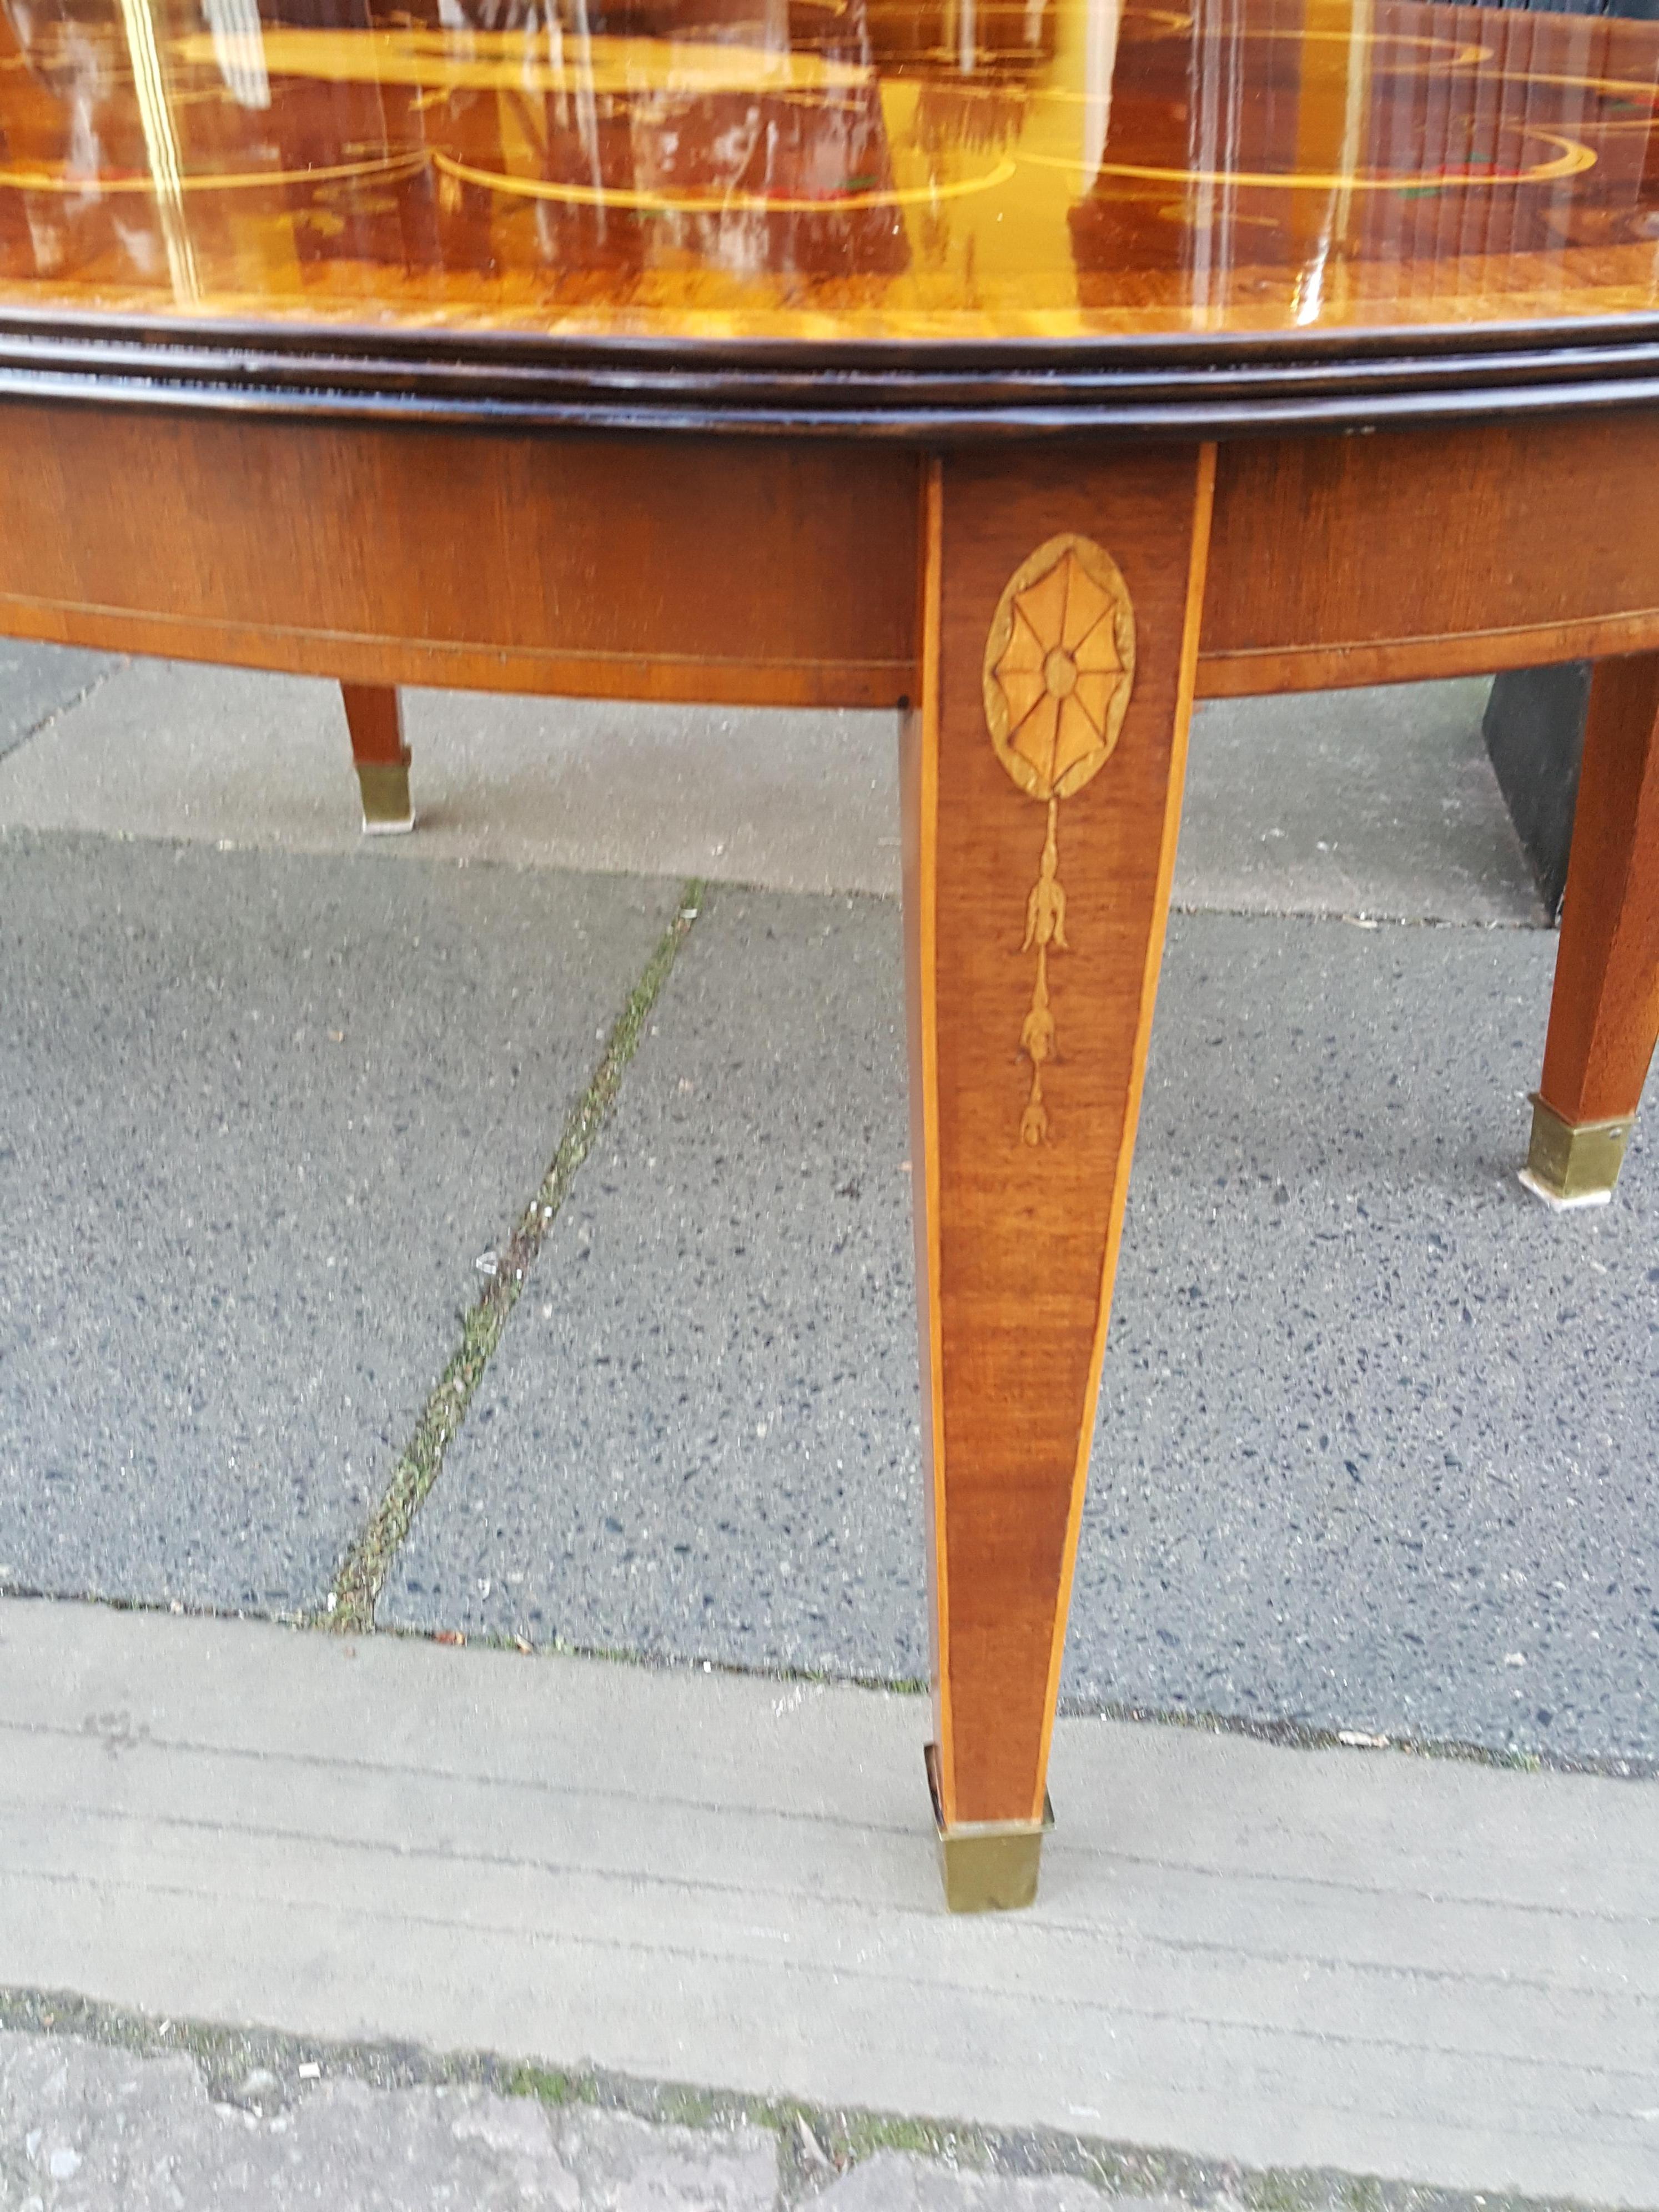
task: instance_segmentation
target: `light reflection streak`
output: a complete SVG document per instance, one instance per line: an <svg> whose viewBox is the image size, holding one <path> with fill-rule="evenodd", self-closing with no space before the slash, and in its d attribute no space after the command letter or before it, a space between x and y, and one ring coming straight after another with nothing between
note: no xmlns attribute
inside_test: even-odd
<svg viewBox="0 0 1659 2212"><path fill-rule="evenodd" d="M185 208L178 143L169 109L149 0L120 0L121 15L132 68L135 94L175 299L182 305L196 304L201 297L201 285Z"/></svg>

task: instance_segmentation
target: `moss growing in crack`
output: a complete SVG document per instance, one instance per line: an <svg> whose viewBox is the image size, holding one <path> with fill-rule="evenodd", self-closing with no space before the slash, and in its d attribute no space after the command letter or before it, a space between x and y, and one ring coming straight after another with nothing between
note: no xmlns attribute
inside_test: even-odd
<svg viewBox="0 0 1659 2212"><path fill-rule="evenodd" d="M703 885L694 880L684 886L675 914L611 1030L592 1075L566 1121L553 1161L497 1260L495 1273L464 1319L460 1342L433 1389L381 1499L337 1571L320 1624L346 1633L364 1633L373 1629L374 1611L389 1570L433 1485L522 1290L522 1285L580 1170L613 1109L624 1073L700 908Z"/></svg>
<svg viewBox="0 0 1659 2212"><path fill-rule="evenodd" d="M592 2101L592 2097L583 2096L583 2078L568 2073L526 2064L507 2069L501 2086L507 2095L532 2098L544 2105L558 2107Z"/></svg>

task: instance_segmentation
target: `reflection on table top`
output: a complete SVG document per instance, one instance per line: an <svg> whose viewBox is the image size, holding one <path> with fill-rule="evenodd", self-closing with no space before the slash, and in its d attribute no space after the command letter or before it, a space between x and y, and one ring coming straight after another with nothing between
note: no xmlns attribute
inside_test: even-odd
<svg viewBox="0 0 1659 2212"><path fill-rule="evenodd" d="M1121 0L0 0L0 306L469 330L836 341L1389 329L1642 313L1659 307L1659 24L1382 0L1197 0L1192 9Z"/></svg>

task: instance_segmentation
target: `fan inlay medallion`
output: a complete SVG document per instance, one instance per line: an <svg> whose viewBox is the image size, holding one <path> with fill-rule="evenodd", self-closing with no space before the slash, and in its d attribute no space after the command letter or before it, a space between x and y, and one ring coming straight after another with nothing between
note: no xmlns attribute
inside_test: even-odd
<svg viewBox="0 0 1659 2212"><path fill-rule="evenodd" d="M1043 1067L1057 1057L1057 1028L1050 1006L1048 954L1070 950L1066 933L1066 894L1059 876L1059 805L1085 786L1104 764L1115 746L1133 686L1135 648L1133 606L1123 578L1108 553L1088 538L1067 533L1048 540L1017 571L1002 594L989 632L983 665L987 722L999 758L1019 789L1047 807L1047 825L1036 880L1028 896L1023 949L1037 956L1032 1000L1021 1032L1021 1050L1032 1066L1030 1089L1020 1122L1020 1139L1030 1146L1048 1142L1052 1133L1042 1088Z"/></svg>

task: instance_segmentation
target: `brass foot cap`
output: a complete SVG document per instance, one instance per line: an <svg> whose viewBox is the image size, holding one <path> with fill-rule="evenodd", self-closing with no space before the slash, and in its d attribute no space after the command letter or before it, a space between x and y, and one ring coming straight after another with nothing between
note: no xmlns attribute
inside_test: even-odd
<svg viewBox="0 0 1659 2212"><path fill-rule="evenodd" d="M362 803L362 827L365 834L396 834L411 831L415 826L410 786L410 763L406 757L403 762L358 763L356 769Z"/></svg>
<svg viewBox="0 0 1659 2212"><path fill-rule="evenodd" d="M1634 1115L1574 1125L1566 1121L1537 1094L1532 1094L1534 1116L1528 1164L1520 1173L1521 1182L1555 1211L1572 1210L1608 1203L1616 1183L1634 1121Z"/></svg>
<svg viewBox="0 0 1659 2212"><path fill-rule="evenodd" d="M936 1746L929 1744L925 1757L947 1909L961 1913L1022 1909L1034 1904L1036 1896L1043 1835L1054 1826L1053 1809L1045 1792L1043 1820L959 1824L947 1830L942 1819Z"/></svg>

